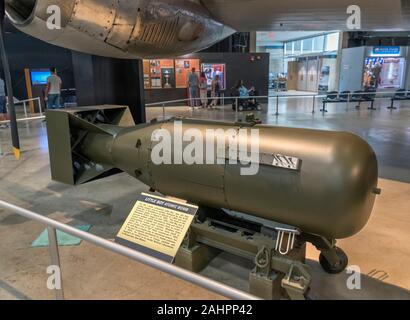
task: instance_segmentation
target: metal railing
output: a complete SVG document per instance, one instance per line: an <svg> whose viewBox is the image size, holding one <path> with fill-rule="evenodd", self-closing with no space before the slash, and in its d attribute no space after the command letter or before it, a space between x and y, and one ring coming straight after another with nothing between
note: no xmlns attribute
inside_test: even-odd
<svg viewBox="0 0 410 320"><path fill-rule="evenodd" d="M405 95L410 101L410 91L403 91L399 92L395 91L381 91L377 92L367 91L363 91L359 92L339 92L333 93L291 94L276 94L257 96L242 97L238 96L207 97L207 101L211 101L215 99L222 101L222 105L225 105L227 100L235 104L235 112L239 113L239 101L246 99L253 99L260 100L262 99L270 101L274 99L276 100L275 107L276 111L274 115L279 116L280 99L308 98L312 99L312 113L316 113L316 103L318 99L325 99L331 96L344 97L344 101L330 100L326 101L326 103L346 103L348 108L351 103L359 103L371 100L365 100L359 101L358 97L372 96L374 100L379 99L391 99L399 95ZM162 108L164 118L165 118L167 106L179 107L183 104L187 107L194 109L201 105L202 98L186 98L184 99L172 100L145 104L147 108ZM326 107L319 110L324 113L327 112ZM390 107L387 109L395 109Z"/></svg>
<svg viewBox="0 0 410 320"><path fill-rule="evenodd" d="M16 112L17 110L18 112L18 106L23 106L24 118L18 118L17 121L24 121L29 120L40 119L44 118L44 114L42 108L40 96L36 98L28 99L15 101ZM32 117L30 116L29 118L29 113L27 107L30 103L33 103L36 102L38 106L39 114L38 116L36 115ZM8 123L11 121L7 120L3 120L5 121L0 121L0 123ZM7 105L8 107L8 102Z"/></svg>
<svg viewBox="0 0 410 320"><path fill-rule="evenodd" d="M275 106L275 116L279 116L280 100L283 99L308 98L312 99L312 113L316 113L317 99L326 99L328 94L313 93L311 94L279 94L279 92L276 94L246 97L234 96L209 97L205 100L210 101L216 99L221 101L221 106L225 106L227 101L235 102L235 112L239 114L239 101L250 98L258 100L264 99L270 101L274 99L276 101ZM348 108L351 103L356 103L360 102L354 97L365 96L374 96L374 100L385 99L391 99L399 94L404 95L410 100L410 91L401 91L403 92L392 91L364 92L356 92L344 93L346 92L333 93L330 95L343 96L345 101L327 101L327 103L338 103L345 102ZM16 121L25 121L45 118L41 106L41 101L39 97L36 98L23 100L14 103L17 105L21 104L23 107L25 118L21 118ZM177 107L181 107L183 106L195 109L196 105L200 106L202 99L200 98L186 98L184 99L170 100L145 104L146 108L162 108L163 112L163 116L165 119L167 106ZM39 116L28 117L27 104L36 101L37 101L39 109ZM319 110L324 113L328 111L325 107ZM4 121L0 121L0 123L7 123L10 121L6 120ZM396 109L391 106L387 109ZM365 100L361 102L367 102Z"/></svg>
<svg viewBox="0 0 410 320"><path fill-rule="evenodd" d="M59 248L57 239L56 230L59 230L88 242L146 265L201 287L225 297L236 300L258 300L259 298L252 295L207 278L147 255L89 233L77 229L52 219L43 216L39 214L14 205L4 201L0 200L0 208L8 210L26 218L40 223L47 226L49 242L49 250L51 261L51 265L60 267L60 263ZM56 289L56 299L64 299L64 292L61 278L61 289Z"/></svg>

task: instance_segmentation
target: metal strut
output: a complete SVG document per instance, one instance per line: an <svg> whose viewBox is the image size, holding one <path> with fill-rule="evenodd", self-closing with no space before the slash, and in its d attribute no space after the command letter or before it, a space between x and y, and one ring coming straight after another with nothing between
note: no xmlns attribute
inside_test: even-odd
<svg viewBox="0 0 410 320"><path fill-rule="evenodd" d="M20 144L17 123L17 119L15 110L14 99L10 69L5 46L4 17L5 19L5 0L0 0L0 52L1 60L3 67L4 74L7 91L9 112L10 118L10 125L12 140L13 152L17 160L19 160L21 152L20 149Z"/></svg>
<svg viewBox="0 0 410 320"><path fill-rule="evenodd" d="M289 252L293 250L295 244L295 240L297 235L301 235L299 231L295 229L289 229L277 227L275 229L278 231L275 249L278 252L283 255L287 255ZM287 235L287 241L286 248L287 249L283 250L283 246L284 236Z"/></svg>

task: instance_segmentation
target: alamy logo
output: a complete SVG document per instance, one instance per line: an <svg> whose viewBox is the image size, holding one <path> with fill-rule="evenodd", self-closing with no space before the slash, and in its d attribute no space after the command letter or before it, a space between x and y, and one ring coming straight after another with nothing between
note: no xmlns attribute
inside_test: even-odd
<svg viewBox="0 0 410 320"><path fill-rule="evenodd" d="M360 290L362 289L362 285L361 281L362 277L361 272L361 268L358 266L354 265L349 267L346 269L347 274L350 275L347 279L347 283L346 284L348 289L351 290Z"/></svg>
<svg viewBox="0 0 410 320"><path fill-rule="evenodd" d="M349 276L347 279L347 283L346 284L348 289L351 290L361 290L362 288L362 277L361 268L358 266L354 265L347 268L346 271ZM365 276L375 279L379 281L385 281L388 277L389 279L389 274L382 270L374 269Z"/></svg>
<svg viewBox="0 0 410 320"><path fill-rule="evenodd" d="M55 5L51 5L47 7L47 13L49 16L47 20L47 28L50 30L60 30L61 28L61 9L59 6Z"/></svg>
<svg viewBox="0 0 410 320"><path fill-rule="evenodd" d="M154 165L180 165L184 164L189 165L213 165L218 164L223 165L227 162L232 165L241 164L241 175L256 175L259 170L259 130L246 128L242 129L206 129L205 132L194 128L184 130L182 121L176 121L174 124L173 133L165 129L158 129L153 132L151 139L154 144L151 154L151 159Z"/></svg>
<svg viewBox="0 0 410 320"><path fill-rule="evenodd" d="M357 5L350 5L347 9L347 14L349 14L350 15L347 20L347 29L352 30L360 30L362 26L361 23L361 8Z"/></svg>
<svg viewBox="0 0 410 320"><path fill-rule="evenodd" d="M55 265L52 265L47 268L47 274L49 274L50 275L47 280L47 288L50 290L61 290L62 288L61 271L59 266Z"/></svg>

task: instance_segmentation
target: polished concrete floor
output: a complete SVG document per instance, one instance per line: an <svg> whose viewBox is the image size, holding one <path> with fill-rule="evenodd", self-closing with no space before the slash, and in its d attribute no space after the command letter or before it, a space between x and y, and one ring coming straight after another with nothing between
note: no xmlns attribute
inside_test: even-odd
<svg viewBox="0 0 410 320"><path fill-rule="evenodd" d="M275 106L273 102L261 112L256 114L263 122L283 126L318 128L328 130L346 130L358 133L372 144L378 155L381 165L381 174L380 187L384 190L376 203L371 221L361 233L350 239L343 240L339 244L349 255L351 265L359 266L362 273L362 290L351 291L346 288L347 274L332 276L323 273L317 264L318 252L309 246L308 256L314 279L309 297L316 299L410 299L410 276L406 271L410 261L410 184L404 182L410 182L410 106L402 105L400 109L390 112L377 103L378 111L355 110L353 104L347 112L345 105L329 105L329 114L311 113L311 101L292 99L286 104L280 103L280 116L275 117ZM67 186L51 181L50 177L45 123L38 121L19 124L23 152L21 161L15 161L10 152L10 139L8 130L0 130L0 145L3 153L0 157L0 198L71 225L86 223L94 225L89 232L108 239L113 239L140 192L147 191L145 186L124 174L114 176L77 187ZM61 248L64 284L68 299L221 299L217 295L86 243L79 246ZM48 251L44 248L31 248L30 244L45 227L0 209L0 299L49 299L54 296L46 287L46 268L49 263ZM203 274L243 289L247 288L247 279L250 263L223 254L213 261ZM166 108L166 116L179 115L205 118L234 120L241 117L227 107L222 110L192 110L182 107ZM148 118L162 117L162 109L148 109ZM382 280L376 278L383 274ZM377 277L371 275L377 271Z"/></svg>

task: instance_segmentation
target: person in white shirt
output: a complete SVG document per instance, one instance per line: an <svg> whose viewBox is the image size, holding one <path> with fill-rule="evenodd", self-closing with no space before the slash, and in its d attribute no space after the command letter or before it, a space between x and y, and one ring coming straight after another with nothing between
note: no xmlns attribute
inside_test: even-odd
<svg viewBox="0 0 410 320"><path fill-rule="evenodd" d="M206 76L205 72L202 72L201 74L199 86L200 92L200 97L203 109L204 108L206 108L208 103L208 85Z"/></svg>
<svg viewBox="0 0 410 320"><path fill-rule="evenodd" d="M61 107L60 104L62 82L61 78L57 75L57 71L56 68L51 68L52 75L48 77L47 81L46 92L45 92L47 103L47 108L50 109L58 109Z"/></svg>

